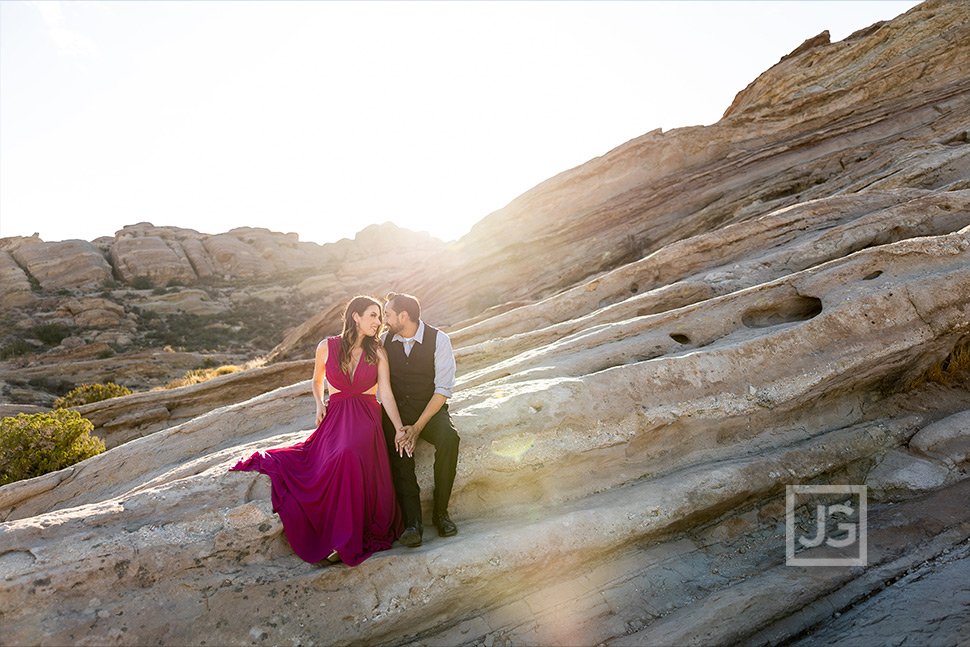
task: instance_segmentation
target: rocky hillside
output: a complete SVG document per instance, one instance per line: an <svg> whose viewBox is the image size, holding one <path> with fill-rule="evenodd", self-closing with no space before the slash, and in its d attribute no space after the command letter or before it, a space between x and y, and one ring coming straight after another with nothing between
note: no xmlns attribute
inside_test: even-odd
<svg viewBox="0 0 970 647"><path fill-rule="evenodd" d="M970 54L970 4L929 2L833 44L825 34L809 39L743 90L716 125L647 134L541 184L485 219L455 245L426 255L411 275L350 279L352 263L305 270L333 289L316 315L294 328L272 354L289 360L172 391L139 393L84 407L112 449L67 469L0 488L0 609L3 644L144 644L629 645L814 644L875 635L943 645L959 645L968 621L970 545ZM427 305L428 318L447 325L458 354L459 384L450 407L463 440L452 510L459 536L379 553L358 567L306 565L289 550L263 475L225 471L242 455L305 438L314 422L305 348L335 326L342 288L381 291L387 281L411 286ZM867 485L866 565L836 567L786 566L786 485ZM798 532L812 535L816 501L801 501L793 510ZM430 496L431 447L420 444L419 481ZM797 553L800 558L833 557L823 545ZM844 494L820 500L843 504Z"/></svg>
<svg viewBox="0 0 970 647"><path fill-rule="evenodd" d="M389 223L367 227L354 238L324 245L299 241L296 234L279 234L262 229L238 228L224 234L208 235L187 229L139 223L96 241L43 242L37 237L0 238L0 360L9 360L8 370L0 369L0 394L8 405L48 405L79 383L114 381L139 391L159 387L200 366L241 363L266 355L284 340L286 333L358 291L387 290L399 271L398 263L412 263L441 252L446 244L424 233L414 233Z"/></svg>

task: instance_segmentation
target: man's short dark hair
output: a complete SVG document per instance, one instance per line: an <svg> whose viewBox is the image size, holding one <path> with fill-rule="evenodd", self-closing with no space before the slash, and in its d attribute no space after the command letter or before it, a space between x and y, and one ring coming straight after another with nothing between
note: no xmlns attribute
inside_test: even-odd
<svg viewBox="0 0 970 647"><path fill-rule="evenodd" d="M412 321L417 322L420 318L420 304L417 298L411 295L391 292L386 297L387 304L397 312L407 312Z"/></svg>

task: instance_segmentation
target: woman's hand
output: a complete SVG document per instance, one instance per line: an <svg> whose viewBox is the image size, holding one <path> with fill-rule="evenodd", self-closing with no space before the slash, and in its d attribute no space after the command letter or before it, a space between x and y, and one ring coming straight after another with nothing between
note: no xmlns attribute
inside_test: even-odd
<svg viewBox="0 0 970 647"><path fill-rule="evenodd" d="M318 407L316 411L316 425L319 426L324 418L326 411L326 407L320 408Z"/></svg>
<svg viewBox="0 0 970 647"><path fill-rule="evenodd" d="M405 453L412 458L417 435L412 425L409 425L400 427L395 436L395 447L402 458Z"/></svg>

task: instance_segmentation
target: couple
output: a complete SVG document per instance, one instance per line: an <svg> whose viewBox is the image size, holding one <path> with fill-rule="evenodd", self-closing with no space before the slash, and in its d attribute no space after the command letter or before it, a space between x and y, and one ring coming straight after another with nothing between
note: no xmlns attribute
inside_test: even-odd
<svg viewBox="0 0 970 647"><path fill-rule="evenodd" d="M273 510L279 514L289 541L298 556L311 564L325 560L356 566L376 551L389 549L396 538L409 548L421 545L423 529L419 486L415 477L413 453L418 436L435 445L433 522L441 536L454 536L458 530L448 516L447 508L456 472L459 438L446 406L455 383L455 361L449 336L420 320L420 302L411 295L390 293L382 310L380 302L368 296L355 296L346 307L342 335L321 341L317 348L312 387L316 408L316 430L304 441L290 447L271 449L241 461L230 470L260 472L271 477ZM329 406L323 403L324 380L330 387ZM385 322L388 329L383 344L379 335Z"/></svg>

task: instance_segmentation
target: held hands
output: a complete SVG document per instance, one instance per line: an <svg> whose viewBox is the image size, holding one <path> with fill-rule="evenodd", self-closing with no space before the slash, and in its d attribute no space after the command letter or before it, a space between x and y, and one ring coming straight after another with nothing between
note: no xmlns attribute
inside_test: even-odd
<svg viewBox="0 0 970 647"><path fill-rule="evenodd" d="M399 429L395 435L395 448L402 458L405 453L412 458L415 445L419 432L414 425L406 425Z"/></svg>

